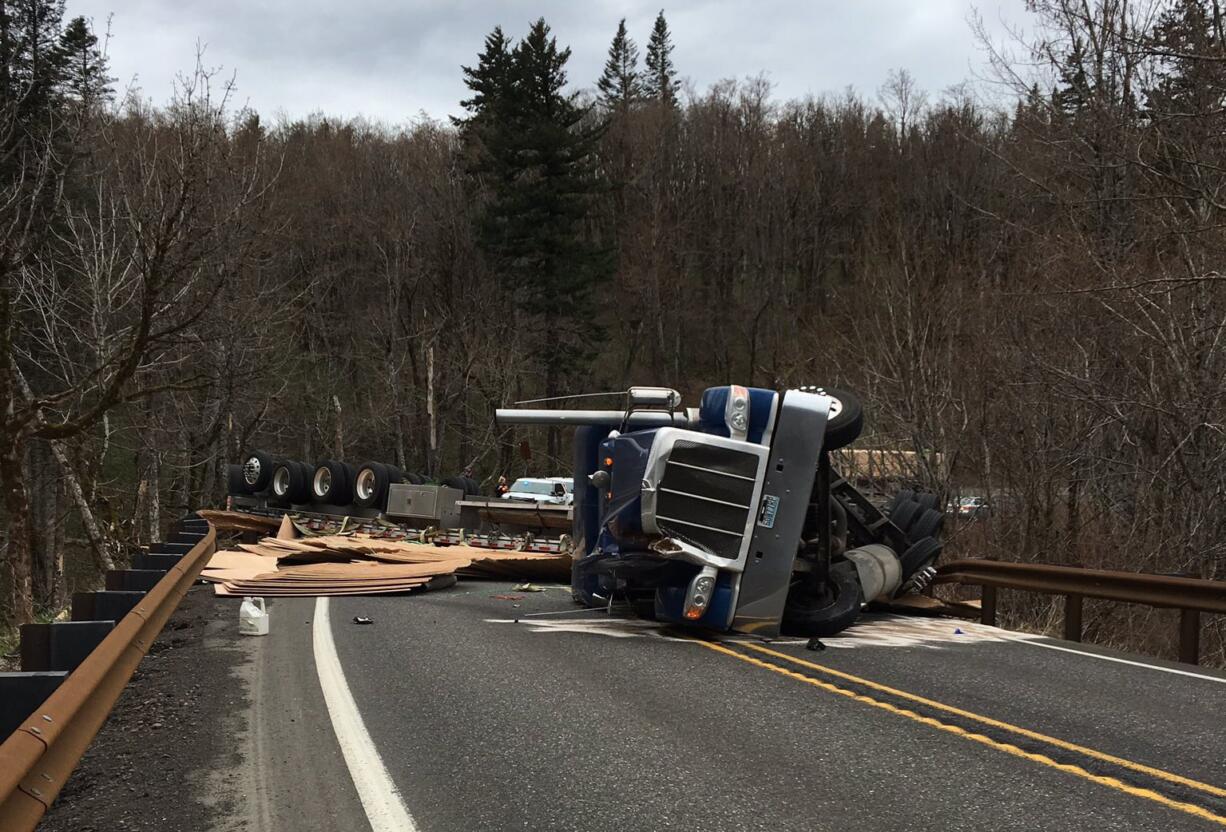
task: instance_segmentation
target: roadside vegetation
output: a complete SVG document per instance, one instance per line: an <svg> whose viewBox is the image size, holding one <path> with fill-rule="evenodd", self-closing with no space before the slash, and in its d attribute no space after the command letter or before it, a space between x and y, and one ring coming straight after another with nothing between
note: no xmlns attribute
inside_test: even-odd
<svg viewBox="0 0 1226 832"><path fill-rule="evenodd" d="M985 497L994 509L957 528L947 552L1226 578L1226 27L1218 1L1034 0L1017 41L985 44L982 79L957 89L927 93L901 68L878 91L778 102L765 79L729 80L700 91L683 83L665 14L644 34L617 25L600 79L567 77L569 52L541 21L489 34L462 72L471 92L457 121L390 125L320 116L275 123L231 105L226 82L202 66L184 78L174 103L155 108L110 80L96 33L52 0L0 0L0 476L4 490L3 622L11 625L56 608L176 513L224 499L224 462L257 445L305 459L374 457L442 477L472 465L480 478L557 473L569 467L565 435L495 429L492 408L506 401L649 384L676 386L691 400L708 384L834 384L862 394L871 423L859 446L914 451L904 484ZM1169 628L1129 610L1086 608L1087 639L1136 646ZM1043 626L1051 611L1040 600L1008 599L1002 613L1015 625ZM1222 663L1223 622L1208 625L1204 653Z"/></svg>

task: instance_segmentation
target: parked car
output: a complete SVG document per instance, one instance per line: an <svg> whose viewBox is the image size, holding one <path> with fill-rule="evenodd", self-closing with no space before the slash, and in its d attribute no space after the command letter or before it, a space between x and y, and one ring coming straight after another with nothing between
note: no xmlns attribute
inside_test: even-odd
<svg viewBox="0 0 1226 832"><path fill-rule="evenodd" d="M550 477L548 478L520 478L514 481L508 492L502 495L502 499L525 502L534 502L558 505L571 505L573 501L573 479L568 477Z"/></svg>
<svg viewBox="0 0 1226 832"><path fill-rule="evenodd" d="M992 515L992 505L983 496L965 496L960 498L952 512L961 519L975 519Z"/></svg>

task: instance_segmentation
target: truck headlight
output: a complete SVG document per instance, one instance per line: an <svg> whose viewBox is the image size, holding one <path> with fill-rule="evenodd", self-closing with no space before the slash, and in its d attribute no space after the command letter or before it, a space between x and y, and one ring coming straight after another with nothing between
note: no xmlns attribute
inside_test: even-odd
<svg viewBox="0 0 1226 832"><path fill-rule="evenodd" d="M714 567L708 566L703 568L695 578L691 580L687 593L683 614L687 620L696 620L701 618L709 605L715 588L717 572Z"/></svg>

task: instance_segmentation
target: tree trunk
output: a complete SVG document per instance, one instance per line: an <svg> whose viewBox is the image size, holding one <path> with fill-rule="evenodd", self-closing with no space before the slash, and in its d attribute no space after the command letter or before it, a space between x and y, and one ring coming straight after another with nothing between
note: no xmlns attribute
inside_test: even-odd
<svg viewBox="0 0 1226 832"><path fill-rule="evenodd" d="M115 567L107 549L107 540L96 520L90 503L87 499L62 442L57 440L50 440L49 445L80 516L84 530L90 542L95 567L100 575ZM26 398L33 399L33 394L24 376L18 371L17 380ZM41 410L35 413L35 423L40 426L46 425L46 419Z"/></svg>
<svg viewBox="0 0 1226 832"><path fill-rule="evenodd" d="M53 606L59 594L57 590L58 577L56 567L56 555L53 542L54 529L58 522L58 507L55 503L55 479L50 473L51 462L45 442L28 443L23 458L30 507L32 588L36 606Z"/></svg>
<svg viewBox="0 0 1226 832"><path fill-rule="evenodd" d="M334 394L332 397L332 403L335 414L334 452L336 459L344 459L344 437L342 413L342 407L338 396Z"/></svg>
<svg viewBox="0 0 1226 832"><path fill-rule="evenodd" d="M434 379L434 347L431 343L427 348L427 399L426 403L428 427L428 457L427 464L431 476L439 476L437 455L438 437Z"/></svg>
<svg viewBox="0 0 1226 832"><path fill-rule="evenodd" d="M161 453L153 449L150 453L150 460L148 480L149 485L148 494L148 538L150 542L158 541L160 534L160 459Z"/></svg>
<svg viewBox="0 0 1226 832"><path fill-rule="evenodd" d="M14 438L0 453L0 479L4 487L4 501L7 517L7 538L5 550L5 564L10 592L9 601L0 612L6 626L32 622L34 616L33 593L30 559L32 549L29 502L22 465L23 443Z"/></svg>
<svg viewBox="0 0 1226 832"><path fill-rule="evenodd" d="M66 486L80 517L86 535L90 543L95 568L100 576L115 566L109 552L107 537L97 522L95 515L62 443L54 440L49 443L53 455L59 466L62 476L61 482Z"/></svg>

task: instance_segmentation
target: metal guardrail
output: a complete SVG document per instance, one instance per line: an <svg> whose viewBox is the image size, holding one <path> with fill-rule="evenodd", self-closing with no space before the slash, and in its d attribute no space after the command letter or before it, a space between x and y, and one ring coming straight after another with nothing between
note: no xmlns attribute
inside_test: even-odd
<svg viewBox="0 0 1226 832"><path fill-rule="evenodd" d="M1199 664L1200 613L1226 614L1226 581L1143 573L1101 570L1043 564L1015 563L973 559L953 561L939 567L935 582L982 586L981 622L994 626L996 620L997 590L1003 588L1065 597L1064 620L1064 639L1078 642L1082 641L1082 601L1086 597L1147 606L1180 610L1179 660L1184 663Z"/></svg>
<svg viewBox="0 0 1226 832"><path fill-rule="evenodd" d="M110 633L21 726L0 745L0 829L10 832L33 830L60 791L121 694L130 677L215 550L217 533L212 527L115 627Z"/></svg>

